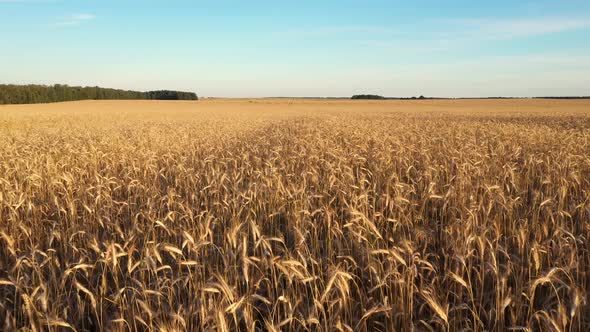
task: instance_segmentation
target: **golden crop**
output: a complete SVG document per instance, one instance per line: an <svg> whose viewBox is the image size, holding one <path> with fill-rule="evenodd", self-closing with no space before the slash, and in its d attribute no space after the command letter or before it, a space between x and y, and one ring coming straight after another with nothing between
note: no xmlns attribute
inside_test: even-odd
<svg viewBox="0 0 590 332"><path fill-rule="evenodd" d="M232 330L365 331L457 330L590 331L589 289L590 278L590 104L586 101L446 101L378 102L243 100L239 101L163 102L88 102L45 105L0 107L0 325L1 329L64 330Z"/></svg>

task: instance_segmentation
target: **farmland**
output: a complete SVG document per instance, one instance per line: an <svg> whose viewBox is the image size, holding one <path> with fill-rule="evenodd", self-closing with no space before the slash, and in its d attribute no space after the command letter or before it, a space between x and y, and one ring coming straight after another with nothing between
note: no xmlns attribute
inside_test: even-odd
<svg viewBox="0 0 590 332"><path fill-rule="evenodd" d="M242 100L210 99L197 102L133 101L93 101L32 105L0 106L0 329L67 330L304 330L344 331L477 330L586 331L590 329L590 100L461 100L369 101L264 99Z"/></svg>

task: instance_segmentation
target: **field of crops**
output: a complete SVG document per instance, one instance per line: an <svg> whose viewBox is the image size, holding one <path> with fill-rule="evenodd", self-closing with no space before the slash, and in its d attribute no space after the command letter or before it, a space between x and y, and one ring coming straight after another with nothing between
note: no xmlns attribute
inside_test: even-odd
<svg viewBox="0 0 590 332"><path fill-rule="evenodd" d="M405 101L270 100L207 100L196 102L96 101L40 105L0 106L0 329L65 330L190 330L403 331L454 330L589 331L590 321L590 101L521 100Z"/></svg>

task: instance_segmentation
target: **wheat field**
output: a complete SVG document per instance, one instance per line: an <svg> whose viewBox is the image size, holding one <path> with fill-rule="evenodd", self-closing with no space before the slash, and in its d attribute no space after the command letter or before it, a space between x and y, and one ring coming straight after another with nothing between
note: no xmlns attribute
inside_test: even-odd
<svg viewBox="0 0 590 332"><path fill-rule="evenodd" d="M1 330L64 331L68 330L157 331L237 330L252 331L590 331L590 134L590 101L500 100L361 101L264 99L260 100L205 100L197 102L93 101L38 105L0 106L0 326Z"/></svg>

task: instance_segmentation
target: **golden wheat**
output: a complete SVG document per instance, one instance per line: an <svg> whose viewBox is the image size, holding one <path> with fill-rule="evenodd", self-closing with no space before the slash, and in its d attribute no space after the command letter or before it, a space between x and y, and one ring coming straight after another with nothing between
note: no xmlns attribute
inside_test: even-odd
<svg viewBox="0 0 590 332"><path fill-rule="evenodd" d="M454 101L373 102L252 100L215 100L195 103L135 102L86 102L49 105L0 107L0 325L3 330L160 330L164 331L229 330L363 331L464 330L589 331L590 310L587 304L590 284L590 104L585 101Z"/></svg>

